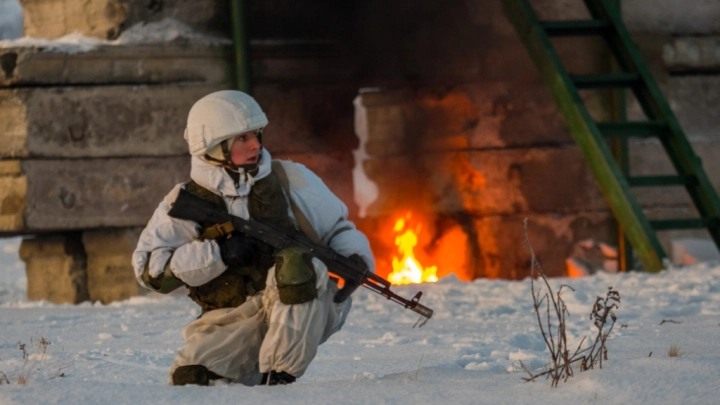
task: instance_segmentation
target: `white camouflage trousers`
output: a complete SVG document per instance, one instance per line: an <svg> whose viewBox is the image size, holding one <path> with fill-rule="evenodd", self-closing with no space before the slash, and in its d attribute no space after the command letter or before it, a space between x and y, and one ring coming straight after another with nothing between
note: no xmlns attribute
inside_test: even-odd
<svg viewBox="0 0 720 405"><path fill-rule="evenodd" d="M269 270L265 289L236 308L226 308L209 311L185 327L182 332L185 343L176 356L170 371L170 376L177 367L185 365L203 365L213 372L232 381L250 385L259 384L263 373L271 370L288 373L298 378L302 376L317 353L317 347L341 328L351 307L351 299L335 305L333 298L338 289L337 285L329 280L327 268L322 262L314 258L313 263L317 276L318 298L302 304L286 305L279 300L274 267Z"/></svg>

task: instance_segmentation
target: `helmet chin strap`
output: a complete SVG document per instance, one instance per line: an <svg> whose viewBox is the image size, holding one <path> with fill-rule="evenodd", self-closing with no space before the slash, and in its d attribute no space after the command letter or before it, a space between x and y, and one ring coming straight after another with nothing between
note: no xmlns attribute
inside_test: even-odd
<svg viewBox="0 0 720 405"><path fill-rule="evenodd" d="M223 166L224 167L234 171L239 171L237 170L241 168L233 162L231 156L230 150L228 146L228 140L220 142L220 144L224 159Z"/></svg>
<svg viewBox="0 0 720 405"><path fill-rule="evenodd" d="M239 181L239 175L243 173L254 177L258 173L260 161L262 160L262 153L259 154L258 163L237 165L232 160L228 139L219 144L224 158L223 160L216 159L206 153L204 157L206 161L215 163L223 167L230 174L235 174L238 176L232 176L236 183ZM262 149L262 129L259 129L256 135L260 144L261 151Z"/></svg>
<svg viewBox="0 0 720 405"><path fill-rule="evenodd" d="M218 163L222 166L231 177L237 186L240 180L240 175L245 174L245 175L254 177L259 171L259 164L262 158L262 154L259 155L258 163L236 165L232 160L226 142L222 142L221 147L225 161L220 161L211 157L206 155L208 159Z"/></svg>

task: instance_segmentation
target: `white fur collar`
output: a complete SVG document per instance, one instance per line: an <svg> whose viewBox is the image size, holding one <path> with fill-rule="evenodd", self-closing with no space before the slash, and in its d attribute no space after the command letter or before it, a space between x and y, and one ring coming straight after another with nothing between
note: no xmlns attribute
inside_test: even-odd
<svg viewBox="0 0 720 405"><path fill-rule="evenodd" d="M243 169L239 169L240 175L240 181L238 187L236 188L233 180L224 168L209 163L194 155L191 159L191 172L190 177L201 186L213 192L221 195L230 197L247 196L255 182L267 176L271 171L271 157L265 148L263 148L257 174L253 177L245 173Z"/></svg>

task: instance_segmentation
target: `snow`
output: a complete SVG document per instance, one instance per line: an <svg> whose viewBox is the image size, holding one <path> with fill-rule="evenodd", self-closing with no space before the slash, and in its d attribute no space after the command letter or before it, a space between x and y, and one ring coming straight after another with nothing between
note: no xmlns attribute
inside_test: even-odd
<svg viewBox="0 0 720 405"><path fill-rule="evenodd" d="M182 341L180 329L198 315L198 308L187 297L138 297L108 305L85 303L75 306L26 301L23 268L17 258L18 239L0 240L0 369L12 384L0 384L0 404L234 404L238 403L309 404L569 404L717 404L720 391L716 376L720 375L720 263L700 263L655 274L640 273L612 274L600 272L585 278L550 280L554 287L567 283L576 290L563 293L571 314L567 328L571 343L594 333L588 315L596 297L612 286L623 296L616 327L608 342L609 357L602 368L580 373L555 389L544 379L527 384L518 362L540 369L549 358L533 314L529 280L515 281L478 280L466 284L451 276L431 285L397 287L393 290L409 298L419 289L425 292L421 302L435 310L435 315L423 328L413 329L415 314L364 289L354 294L354 306L345 328L323 344L308 371L295 385L276 387L248 387L232 384L209 387L169 387L167 371ZM683 353L677 357L668 357L670 345L677 344ZM23 360L18 342L25 343L29 360ZM39 341L43 338L52 343L43 352ZM16 383L21 374L29 379L24 386Z"/></svg>
<svg viewBox="0 0 720 405"><path fill-rule="evenodd" d="M210 36L193 31L190 27L173 18L165 18L159 21L147 23L138 23L124 31L116 40L109 41L92 37L88 37L76 32L54 39L25 37L9 40L0 40L0 48L21 47L30 47L43 48L44 50L71 54L90 52L102 46L114 46L148 44L166 43L175 41L184 43L189 42L198 45L226 45L231 43L230 39Z"/></svg>
<svg viewBox="0 0 720 405"><path fill-rule="evenodd" d="M110 42L115 45L146 43L163 43L178 40L191 40L196 43L201 42L207 44L230 44L231 40L226 38L216 37L203 34L193 31L192 28L173 18L165 18L159 21L147 23L139 23L134 25L121 33L117 40Z"/></svg>
<svg viewBox="0 0 720 405"><path fill-rule="evenodd" d="M96 38L88 37L82 35L78 33L72 33L53 40L43 38L23 37L11 40L0 41L0 48L21 47L25 47L42 48L49 51L61 52L69 54L83 53L95 50L100 46L110 42L101 40Z"/></svg>

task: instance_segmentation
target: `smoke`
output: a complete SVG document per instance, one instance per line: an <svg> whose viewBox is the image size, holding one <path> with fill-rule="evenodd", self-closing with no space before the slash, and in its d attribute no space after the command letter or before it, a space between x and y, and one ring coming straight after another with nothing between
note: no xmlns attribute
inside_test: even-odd
<svg viewBox="0 0 720 405"><path fill-rule="evenodd" d="M23 37L23 11L17 0L0 0L0 40L13 39Z"/></svg>

